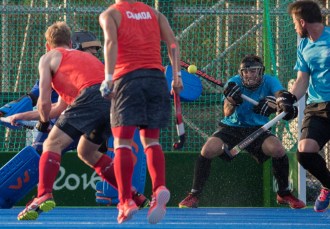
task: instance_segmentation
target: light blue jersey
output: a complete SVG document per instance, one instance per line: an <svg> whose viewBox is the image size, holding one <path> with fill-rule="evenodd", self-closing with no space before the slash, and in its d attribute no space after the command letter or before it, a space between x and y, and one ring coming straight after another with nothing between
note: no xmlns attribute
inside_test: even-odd
<svg viewBox="0 0 330 229"><path fill-rule="evenodd" d="M248 127L261 126L268 122L270 118L253 112L253 107L254 105L247 101L243 100L243 103L236 108L234 113L228 117L224 117L221 121L221 123L231 126ZM241 90L243 94L249 97L258 102L267 96L274 96L276 92L284 89L277 77L272 76L267 74L263 76L263 81L261 85L255 90L250 90L243 86L242 81L240 75L237 75L228 80L227 84L230 82L234 82L239 85Z"/></svg>
<svg viewBox="0 0 330 229"><path fill-rule="evenodd" d="M303 38L300 43L297 50L297 61L294 69L303 72L310 74L309 84L308 89L308 95L307 104L313 103L317 103L330 101L330 27L325 27L323 33L317 41L313 42L307 38Z"/></svg>

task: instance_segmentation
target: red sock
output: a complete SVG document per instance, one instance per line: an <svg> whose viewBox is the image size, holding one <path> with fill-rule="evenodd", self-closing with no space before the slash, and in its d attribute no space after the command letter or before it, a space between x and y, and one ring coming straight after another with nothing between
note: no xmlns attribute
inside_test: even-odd
<svg viewBox="0 0 330 229"><path fill-rule="evenodd" d="M102 156L93 167L98 175L106 181L115 188L117 189L117 184L115 176L113 162L111 158L108 155L104 154Z"/></svg>
<svg viewBox="0 0 330 229"><path fill-rule="evenodd" d="M120 202L120 203L124 203L126 199L130 199L132 198L132 194L131 188L133 171L134 167L133 162L132 152L130 149L126 148L118 148L115 150L114 165L114 169L116 177L116 179L118 187L118 194Z"/></svg>
<svg viewBox="0 0 330 229"><path fill-rule="evenodd" d="M147 164L149 173L152 183L152 189L154 193L158 187L161 186L165 186L165 157L160 145L153 145L151 146L150 146L145 149L145 153L147 158Z"/></svg>
<svg viewBox="0 0 330 229"><path fill-rule="evenodd" d="M42 196L47 193L52 193L53 187L53 185L55 181L60 168L61 159L61 155L54 152L48 151L44 152L43 152L40 158L39 165L39 176L38 193L38 197Z"/></svg>

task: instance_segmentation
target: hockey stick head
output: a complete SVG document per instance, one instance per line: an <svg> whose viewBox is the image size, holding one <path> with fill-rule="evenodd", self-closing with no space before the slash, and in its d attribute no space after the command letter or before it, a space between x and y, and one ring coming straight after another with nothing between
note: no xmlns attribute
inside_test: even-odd
<svg viewBox="0 0 330 229"><path fill-rule="evenodd" d="M229 149L227 144L223 144L222 149L225 154L231 159L233 159L239 152L239 150L235 147L232 149L231 150Z"/></svg>
<svg viewBox="0 0 330 229"><path fill-rule="evenodd" d="M179 140L173 144L173 147L175 150L182 149L184 145L185 141L185 134L179 136Z"/></svg>
<svg viewBox="0 0 330 229"><path fill-rule="evenodd" d="M180 149L183 147L185 140L185 132L183 120L181 111L181 107L180 96L176 93L174 93L174 102L175 108L176 124L177 132L179 139L178 141L173 144L174 149Z"/></svg>

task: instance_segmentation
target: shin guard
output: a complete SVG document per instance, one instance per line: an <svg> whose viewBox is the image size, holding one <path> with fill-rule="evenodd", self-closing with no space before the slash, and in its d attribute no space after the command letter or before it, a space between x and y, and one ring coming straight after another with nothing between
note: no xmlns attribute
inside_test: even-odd
<svg viewBox="0 0 330 229"><path fill-rule="evenodd" d="M278 192L277 192L281 197L290 193L289 186L289 160L287 155L286 154L282 157L278 158L272 158L272 169L273 175L275 178L277 182L278 186Z"/></svg>
<svg viewBox="0 0 330 229"><path fill-rule="evenodd" d="M206 181L208 180L210 173L211 168L211 164L212 160L205 157L200 154L197 159L195 164L194 173L193 184L191 192L197 195L201 195L203 189Z"/></svg>
<svg viewBox="0 0 330 229"><path fill-rule="evenodd" d="M302 167L312 174L314 177L318 179L325 188L330 188L330 172L323 157L316 152L315 153L311 152L297 152L297 158Z"/></svg>

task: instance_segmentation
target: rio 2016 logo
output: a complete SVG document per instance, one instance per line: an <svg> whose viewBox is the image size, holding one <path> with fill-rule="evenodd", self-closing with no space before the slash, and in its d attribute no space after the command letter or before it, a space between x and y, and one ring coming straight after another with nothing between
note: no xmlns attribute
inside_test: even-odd
<svg viewBox="0 0 330 229"><path fill-rule="evenodd" d="M101 181L101 179L94 171L93 173L90 177L85 173L78 175L73 173L69 174L66 174L66 172L65 168L61 167L60 166L60 170L59 175L53 186L54 190L58 190L67 189L71 191L76 190L81 186L83 190L85 190L89 188L89 187L95 190L96 186L95 185L97 181Z"/></svg>

